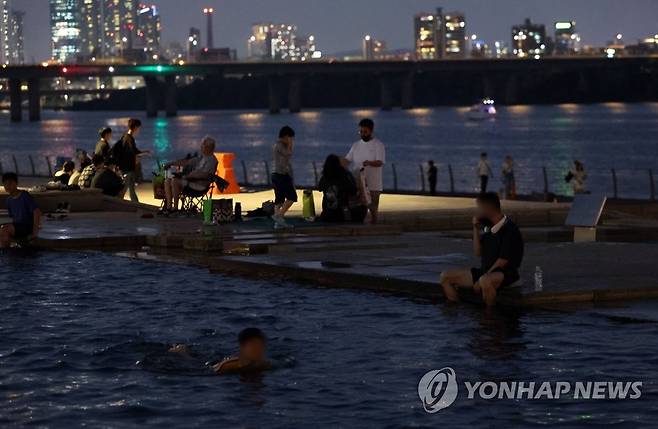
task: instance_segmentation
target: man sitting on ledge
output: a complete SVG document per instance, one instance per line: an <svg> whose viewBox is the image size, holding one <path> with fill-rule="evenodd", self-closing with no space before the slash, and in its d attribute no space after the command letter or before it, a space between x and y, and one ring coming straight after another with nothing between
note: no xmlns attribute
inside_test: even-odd
<svg viewBox="0 0 658 429"><path fill-rule="evenodd" d="M194 191L204 191L209 187L216 173L218 162L214 154L216 144L215 140L207 136L202 140L201 147L202 156L197 158L183 159L165 164L164 167L167 170L173 166L182 167L189 166L193 166L192 171L185 175L177 173L169 174L168 172L165 182L165 200L164 211L165 213L173 210L177 210L180 197L186 187Z"/></svg>
<svg viewBox="0 0 658 429"><path fill-rule="evenodd" d="M497 291L518 281L519 277L518 270L523 259L524 243L518 227L502 213L499 197L494 193L485 193L477 197L477 215L473 217L473 246L475 255L481 257L481 268L447 270L441 274L440 281L446 299L456 303L459 299L456 287L472 288L477 293L481 293L486 306L495 306Z"/></svg>

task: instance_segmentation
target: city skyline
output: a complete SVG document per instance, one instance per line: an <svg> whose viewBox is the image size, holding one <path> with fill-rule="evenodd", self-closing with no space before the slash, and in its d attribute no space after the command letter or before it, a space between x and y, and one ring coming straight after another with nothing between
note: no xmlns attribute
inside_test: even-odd
<svg viewBox="0 0 658 429"><path fill-rule="evenodd" d="M353 5L341 0L336 3L345 3L345 8L314 3L305 8L295 7L302 2L295 0L281 0L275 9L262 0L248 2L253 8L233 1L189 0L189 7L180 11L172 0L151 1L160 9L162 21L162 43L164 47L172 42L184 43L191 26L204 28L203 6L215 7L215 42L217 46L227 46L237 50L240 57L246 56L246 39L253 23L271 21L291 22L304 29L305 33L314 34L320 42L319 48L325 53L360 50L363 36L367 34L384 41L390 49L413 49L413 18L418 13L435 11L436 7L464 12L468 23L467 34L477 34L478 38L490 43L496 40L509 41L511 27L523 22L526 17L549 28L555 20L575 20L584 45L603 45L618 33L624 34L626 40L632 43L657 31L651 17L651 13L658 13L658 5L649 1L637 0L632 13L628 13L628 6L621 7L610 0L568 2L557 0L548 7L542 4L521 5L515 0L501 0L495 5L478 6L476 1L447 1L439 2L419 0L398 4L388 0L379 0L377 8L368 7L365 2ZM27 62L39 62L50 57L50 48L47 7L37 0L17 0L14 7L25 11L25 56ZM335 20L341 20L341 32L335 31ZM358 16L367 17L369 12L372 19L359 21Z"/></svg>

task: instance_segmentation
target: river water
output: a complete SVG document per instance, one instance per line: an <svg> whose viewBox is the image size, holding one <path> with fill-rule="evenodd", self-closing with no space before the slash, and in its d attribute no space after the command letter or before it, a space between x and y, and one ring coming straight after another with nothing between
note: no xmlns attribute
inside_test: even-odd
<svg viewBox="0 0 658 429"><path fill-rule="evenodd" d="M357 137L357 123L360 118L371 117L376 121L376 134L387 146L386 188L394 189L393 163L397 174L398 189L418 190L422 187L420 165L432 158L439 166L439 190L450 191L449 164L452 169L456 192L477 190L475 167L480 151L488 152L495 175L492 189L500 188L499 171L503 157L509 153L516 159L518 189L520 193L542 192L544 188L542 167L546 167L550 191L562 194L571 192L563 178L573 159L583 160L589 173L589 189L595 192L613 193L612 168L616 169L620 196L647 198L650 191L649 168L658 175L658 104L633 104L608 103L592 105L517 106L500 107L496 120L476 123L466 120L464 108L439 107L387 112L371 109L331 109L308 111L297 114L270 115L264 112L223 111L181 112L178 117L146 120L137 144L142 148L154 150L154 158L145 162L145 176L149 175L155 159L166 160L197 151L201 137L208 134L219 140L219 150L237 153L236 173L241 181L244 177L241 161L245 162L248 182L265 182L267 175L263 161L271 159L271 146L281 125L290 125L298 131L295 158L296 182L302 185L312 185L315 179L312 162L320 171L323 159L330 153L345 154ZM144 118L144 112L63 112L44 111L42 122L10 124L7 112L0 112L0 160L5 171L13 169L12 155L16 155L20 170L31 170L27 155L32 153L36 171L48 171L43 156L70 156L78 148L92 149L95 143L97 130L105 124L122 131L129 116Z"/></svg>
<svg viewBox="0 0 658 429"><path fill-rule="evenodd" d="M658 387L656 383L658 322L649 302L626 309L624 317L610 317L598 311L517 313L508 309L490 313L471 306L451 306L357 291L314 288L289 283L239 279L212 274L205 270L140 261L101 254L50 253L24 254L0 253L0 427L96 427L119 428L164 427L262 427L266 428L339 427L397 428L402 427L654 427L658 408ZM591 381L642 381L642 397L632 400L583 400L565 396L558 400L468 399L464 381L586 382ZM259 377L216 376L182 364L162 350L170 343L188 343L204 353L206 360L219 359L236 351L236 333L249 325L265 330L276 369ZM453 405L433 415L424 411L417 392L419 380L428 370L453 367L461 389Z"/></svg>

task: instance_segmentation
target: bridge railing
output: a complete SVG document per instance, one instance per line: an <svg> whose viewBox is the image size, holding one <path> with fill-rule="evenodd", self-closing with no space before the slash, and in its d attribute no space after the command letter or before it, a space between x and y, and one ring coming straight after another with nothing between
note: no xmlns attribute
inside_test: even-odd
<svg viewBox="0 0 658 429"><path fill-rule="evenodd" d="M597 168L588 170L587 189L592 192L599 192L612 197L656 200L656 169L627 169ZM569 169L556 166L524 166L515 168L516 191L518 195L573 196L572 185L564 180ZM420 163L388 163L384 168L384 187L386 191L409 193L429 193L429 184L427 178L427 165ZM437 192L443 194L474 194L480 192L480 179L473 165L437 163ZM270 161L244 161L243 174L237 178L244 184L257 187L266 187L270 185L269 176L271 169ZM315 187L321 176L322 161L312 161L293 164L296 186ZM495 171L489 179L488 190L500 192L505 188L501 173Z"/></svg>
<svg viewBox="0 0 658 429"><path fill-rule="evenodd" d="M592 192L602 193L614 198L656 199L656 176L658 168L630 169L596 168L587 170L587 189ZM564 180L569 169L555 165L543 166L520 165L514 169L517 195L573 196L572 185ZM398 162L386 164L384 168L384 186L386 191L406 193L429 193L429 184L427 180L427 165L423 163ZM480 179L473 165L437 163L437 192L441 194L474 194L480 191ZM12 171L22 176L46 179L52 177L64 158L55 156L37 155L19 155L7 153L0 153L0 173ZM237 179L242 185L256 187L270 187L271 162L266 160L241 161L234 166ZM296 185L303 187L316 187L320 178L323 161L311 161L297 162L293 165ZM494 174L490 177L488 189L497 192L503 190L504 186L500 172L494 170ZM149 166L145 164L143 177L147 180L151 178Z"/></svg>

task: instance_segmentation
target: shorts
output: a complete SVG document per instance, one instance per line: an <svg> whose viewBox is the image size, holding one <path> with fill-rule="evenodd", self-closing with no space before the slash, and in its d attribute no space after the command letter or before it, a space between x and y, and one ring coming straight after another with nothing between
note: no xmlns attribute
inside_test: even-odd
<svg viewBox="0 0 658 429"><path fill-rule="evenodd" d="M500 268L496 268L491 272L499 272L503 273L504 277L503 281L499 287L499 290L503 288L511 285L518 281L520 277L517 270L507 270ZM472 268L471 272L474 285L486 272L486 271L479 268Z"/></svg>
<svg viewBox="0 0 658 429"><path fill-rule="evenodd" d="M287 200L294 202L298 201L297 193L293 183L292 177L287 174L282 174L274 173L271 175L271 179L275 194L275 204L279 205L283 203Z"/></svg>
<svg viewBox="0 0 658 429"><path fill-rule="evenodd" d="M33 231L33 225L31 224L19 224L15 223L13 224L14 230L14 238L19 240L24 239L32 235Z"/></svg>

